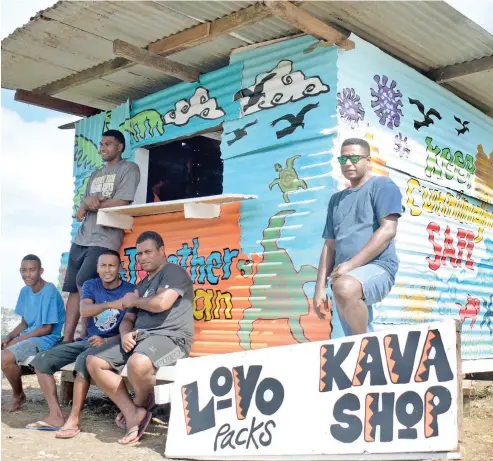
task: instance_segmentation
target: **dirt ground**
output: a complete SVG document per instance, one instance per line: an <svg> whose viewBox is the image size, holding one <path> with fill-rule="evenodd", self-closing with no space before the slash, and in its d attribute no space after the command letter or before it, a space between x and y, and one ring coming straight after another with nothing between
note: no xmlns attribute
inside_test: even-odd
<svg viewBox="0 0 493 461"><path fill-rule="evenodd" d="M164 460L164 453L167 428L167 408L158 408L153 411L154 416L153 421L141 442L135 446L122 447L115 441L124 433L114 425L113 420L117 413L116 408L104 395L95 388L91 388L87 406L83 413L81 425L83 432L71 440L55 440L53 433L25 430L24 426L39 419L46 413L46 404L34 376L26 376L24 380L28 401L21 411L10 414L2 413L1 434L2 461L32 460L41 461L49 460L72 461L145 461ZM477 393L470 399L466 399L464 409L465 461L492 461L493 454L493 382L473 382ZM5 378L2 382L2 404L10 399L10 389ZM70 408L66 407L63 413L68 414Z"/></svg>

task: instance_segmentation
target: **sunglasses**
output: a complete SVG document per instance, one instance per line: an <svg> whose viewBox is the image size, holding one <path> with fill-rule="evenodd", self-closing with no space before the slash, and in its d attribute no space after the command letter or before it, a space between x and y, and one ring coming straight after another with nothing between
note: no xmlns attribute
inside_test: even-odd
<svg viewBox="0 0 493 461"><path fill-rule="evenodd" d="M369 155L363 156L355 155L345 156L347 155L342 155L338 157L338 160L341 165L345 165L349 159L352 162L350 163L357 164L361 159L365 159L369 157Z"/></svg>

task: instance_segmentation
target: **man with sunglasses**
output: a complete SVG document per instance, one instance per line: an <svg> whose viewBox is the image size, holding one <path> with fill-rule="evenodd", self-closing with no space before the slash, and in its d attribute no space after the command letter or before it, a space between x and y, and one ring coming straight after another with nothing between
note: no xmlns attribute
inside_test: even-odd
<svg viewBox="0 0 493 461"><path fill-rule="evenodd" d="M403 210L400 190L389 177L372 177L369 170L370 162L370 146L366 141L358 138L351 138L344 141L341 148L341 154L338 158L343 176L350 182L351 187L332 195L329 202L326 222L323 237L325 241L321 254L314 299L315 310L321 319L325 317L324 310L328 309L326 288L329 280L343 329L346 335L362 334L372 330L372 305L383 300L388 294L394 284L399 263L394 242L399 218Z"/></svg>

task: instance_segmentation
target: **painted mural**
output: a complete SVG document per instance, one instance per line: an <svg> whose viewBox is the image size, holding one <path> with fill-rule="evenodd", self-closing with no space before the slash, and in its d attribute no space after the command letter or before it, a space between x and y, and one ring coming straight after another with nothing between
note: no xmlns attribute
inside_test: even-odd
<svg viewBox="0 0 493 461"><path fill-rule="evenodd" d="M223 132L221 151L224 162L223 193L255 194L259 199L222 206L221 217L214 220L185 220L181 213L137 218L132 233L126 234L121 252L125 264L121 275L133 283L145 276L135 261L135 239L142 230L154 229L163 235L169 260L186 268L195 284L194 314L196 330L193 355L239 351L343 336L343 331L329 290L329 313L324 319L316 316L312 302L328 201L333 193L347 187L336 158L343 139L360 136L370 143L373 163L372 174L389 176L401 189L405 211L399 223L397 246L401 264L393 291L375 310L375 328L385 328L391 324L428 322L448 315L462 322L462 354L464 359L493 358L493 122L470 106L366 42L355 37L356 49L346 52L322 45L311 37L302 37L233 54L230 66L200 77L199 83L183 83L127 105L127 114L112 112L98 116L99 136L104 125L125 131L131 149L195 134L222 124ZM98 142L92 116L76 132L76 146L83 146L75 160L76 198L82 193L90 165L98 164L93 145Z"/></svg>

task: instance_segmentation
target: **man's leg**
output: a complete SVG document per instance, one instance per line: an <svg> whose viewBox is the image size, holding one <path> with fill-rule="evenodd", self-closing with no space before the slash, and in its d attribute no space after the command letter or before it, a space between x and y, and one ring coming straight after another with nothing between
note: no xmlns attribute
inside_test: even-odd
<svg viewBox="0 0 493 461"><path fill-rule="evenodd" d="M88 349L89 345L83 342L74 342L72 343L63 343L37 355L31 363L35 369L39 384L48 405L49 411L49 415L43 419L44 422L53 426L58 427L62 426L64 422L64 418L59 405L56 383L53 374L65 366L75 361L81 353Z"/></svg>
<svg viewBox="0 0 493 461"><path fill-rule="evenodd" d="M352 335L367 333L368 324L368 308L363 299L363 292L361 283L356 279L349 275L345 275L338 278L332 282L332 289L339 314L348 325Z"/></svg>
<svg viewBox="0 0 493 461"><path fill-rule="evenodd" d="M127 367L128 379L135 393L134 400L134 404L141 407L147 407L149 402L149 396L154 392L154 388L156 381L155 369L150 359L145 355L134 352L127 363Z"/></svg>
<svg viewBox="0 0 493 461"><path fill-rule="evenodd" d="M66 305L66 316L64 330L64 342L69 343L74 341L75 332L79 321L80 315L80 295L78 291L69 294Z"/></svg>
<svg viewBox="0 0 493 461"><path fill-rule="evenodd" d="M74 368L74 372L76 375L74 385L72 406L70 414L60 432L63 432L62 436L78 435L74 432L79 430L80 415L82 411L86 397L90 387L90 377L86 365L86 360L88 355L97 352L100 348L89 348L78 356ZM67 432L71 433L73 434L67 434Z"/></svg>
<svg viewBox="0 0 493 461"><path fill-rule="evenodd" d="M65 423L60 430L65 432L77 430L79 427L80 417L84 404L88 392L90 387L90 381L84 378L79 374L77 374L74 384L73 400L70 414L67 419Z"/></svg>
<svg viewBox="0 0 493 461"><path fill-rule="evenodd" d="M371 313L373 304L380 302L386 297L391 290L394 283L394 278L385 269L378 265L374 264L368 264L368 265L357 268L332 282L332 289L339 313L342 318L348 325L351 334L363 334L368 332L369 321L372 317Z"/></svg>
<svg viewBox="0 0 493 461"><path fill-rule="evenodd" d="M132 402L121 376L113 372L113 367L102 358L93 355L87 356L86 364L90 375L98 386L119 408L123 413L128 430L140 425L145 418L147 413L146 409L137 406ZM132 432L118 441L121 443L126 444L137 438L137 432Z"/></svg>
<svg viewBox="0 0 493 461"><path fill-rule="evenodd" d="M1 368L12 388L12 398L10 403L3 408L6 411L11 412L19 410L21 406L26 400L26 396L23 390L21 375L21 368L17 365L15 355L8 349L1 350Z"/></svg>

